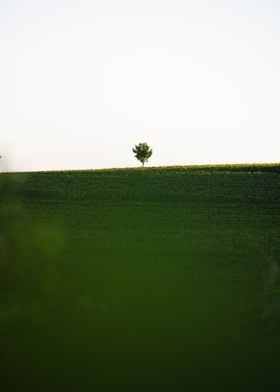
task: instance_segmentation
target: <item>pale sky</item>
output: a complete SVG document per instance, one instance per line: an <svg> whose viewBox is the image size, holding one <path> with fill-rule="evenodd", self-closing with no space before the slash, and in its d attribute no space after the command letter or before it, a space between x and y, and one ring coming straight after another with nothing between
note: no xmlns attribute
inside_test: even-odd
<svg viewBox="0 0 280 392"><path fill-rule="evenodd" d="M148 142L154 150L149 166L217 163L280 162L280 0L0 0L0 152L2 163L11 170L77 169L135 166L139 165L131 150L137 142Z"/></svg>

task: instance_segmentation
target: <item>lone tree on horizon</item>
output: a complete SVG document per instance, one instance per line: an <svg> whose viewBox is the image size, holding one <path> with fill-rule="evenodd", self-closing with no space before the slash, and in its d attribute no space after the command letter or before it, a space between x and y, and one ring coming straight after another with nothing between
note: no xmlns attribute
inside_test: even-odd
<svg viewBox="0 0 280 392"><path fill-rule="evenodd" d="M142 167L144 167L145 161L146 163L151 156L153 152L153 151L149 146L147 143L140 143L134 147L133 150L134 154L135 152L135 157L142 163Z"/></svg>

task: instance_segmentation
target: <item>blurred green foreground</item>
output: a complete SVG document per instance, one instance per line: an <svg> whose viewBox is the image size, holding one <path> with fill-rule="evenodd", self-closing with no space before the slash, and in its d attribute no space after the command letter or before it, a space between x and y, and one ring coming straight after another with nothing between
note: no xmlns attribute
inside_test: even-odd
<svg viewBox="0 0 280 392"><path fill-rule="evenodd" d="M214 390L280 391L280 250L279 235L280 165L248 166L186 167L134 169L16 174L0 173L0 391L179 391Z"/></svg>

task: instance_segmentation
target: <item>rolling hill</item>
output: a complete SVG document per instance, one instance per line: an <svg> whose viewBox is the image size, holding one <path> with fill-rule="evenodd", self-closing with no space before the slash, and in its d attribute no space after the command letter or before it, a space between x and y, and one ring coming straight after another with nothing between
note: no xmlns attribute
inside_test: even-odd
<svg viewBox="0 0 280 392"><path fill-rule="evenodd" d="M280 329L280 244L279 240L280 228L280 164L268 165L239 165L69 171L0 174L0 244L1 250L0 273L0 313L1 379L5 391L24 390L32 391L153 390L202 390L212 385L223 390L238 390L270 391L279 389Z"/></svg>

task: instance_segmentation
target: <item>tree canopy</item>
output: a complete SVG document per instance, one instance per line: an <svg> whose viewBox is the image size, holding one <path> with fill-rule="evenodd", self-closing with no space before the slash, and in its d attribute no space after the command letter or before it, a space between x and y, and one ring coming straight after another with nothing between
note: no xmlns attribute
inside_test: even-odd
<svg viewBox="0 0 280 392"><path fill-rule="evenodd" d="M133 150L134 153L136 158L142 163L142 166L144 166L145 162L147 162L151 156L153 152L153 151L147 143L140 143L134 147Z"/></svg>

